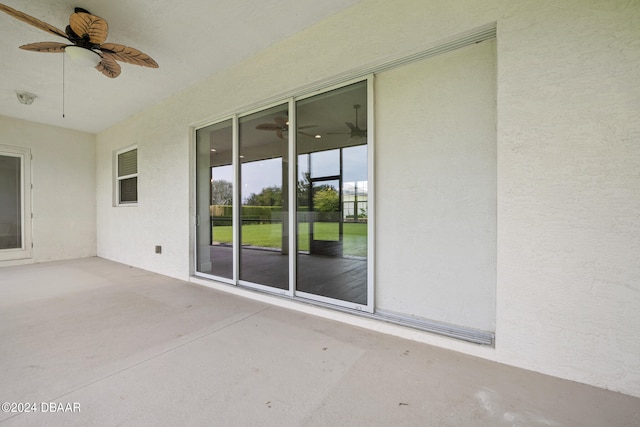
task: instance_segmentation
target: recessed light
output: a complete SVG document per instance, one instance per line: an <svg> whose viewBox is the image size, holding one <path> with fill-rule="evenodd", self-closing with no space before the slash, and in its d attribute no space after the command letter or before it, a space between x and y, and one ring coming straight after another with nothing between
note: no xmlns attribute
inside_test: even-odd
<svg viewBox="0 0 640 427"><path fill-rule="evenodd" d="M320 139L322 136L320 134L316 134L315 137L316 139Z"/></svg>
<svg viewBox="0 0 640 427"><path fill-rule="evenodd" d="M211 148L211 152L216 152L217 150L215 148Z"/></svg>

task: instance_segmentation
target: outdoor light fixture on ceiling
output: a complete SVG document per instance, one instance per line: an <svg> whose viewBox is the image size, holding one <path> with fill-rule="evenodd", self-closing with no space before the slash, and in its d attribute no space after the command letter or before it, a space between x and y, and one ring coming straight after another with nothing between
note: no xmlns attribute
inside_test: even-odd
<svg viewBox="0 0 640 427"><path fill-rule="evenodd" d="M66 46L64 50L66 54L70 57L73 62L81 66L91 68L95 68L99 64L102 59L99 54L89 49L77 46Z"/></svg>

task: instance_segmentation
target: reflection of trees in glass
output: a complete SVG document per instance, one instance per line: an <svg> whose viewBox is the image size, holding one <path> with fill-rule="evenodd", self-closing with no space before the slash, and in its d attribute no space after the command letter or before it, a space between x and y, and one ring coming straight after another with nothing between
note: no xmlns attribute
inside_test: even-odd
<svg viewBox="0 0 640 427"><path fill-rule="evenodd" d="M232 187L232 183L224 180L212 180L211 185L211 205L231 205L233 192Z"/></svg>
<svg viewBox="0 0 640 427"><path fill-rule="evenodd" d="M308 206L309 202L310 178L309 172L304 172L302 179L299 179L297 185L297 196L298 206Z"/></svg>
<svg viewBox="0 0 640 427"><path fill-rule="evenodd" d="M253 206L282 206L282 188L277 186L272 186L270 187L263 188L261 192L257 194L253 192L246 200L244 205Z"/></svg>
<svg viewBox="0 0 640 427"><path fill-rule="evenodd" d="M337 191L332 187L328 186L322 186L324 187L315 191L313 202L314 204L314 210L322 212L333 212L340 211L339 195Z"/></svg>
<svg viewBox="0 0 640 427"><path fill-rule="evenodd" d="M313 203L315 211L330 212L340 211L339 200L339 193L335 188L327 184L313 186ZM298 207L304 210L309 207L310 203L311 187L312 189L309 171L304 173L302 178L298 180L297 187L297 195Z"/></svg>

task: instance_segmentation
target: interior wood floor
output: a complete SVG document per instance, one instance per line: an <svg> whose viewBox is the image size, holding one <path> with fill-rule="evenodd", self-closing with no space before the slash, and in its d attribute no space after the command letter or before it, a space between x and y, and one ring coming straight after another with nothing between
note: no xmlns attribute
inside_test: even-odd
<svg viewBox="0 0 640 427"><path fill-rule="evenodd" d="M296 290L325 297L364 305L367 301L367 259L358 258L332 257L299 253L297 260L297 285ZM281 289L288 289L289 263L287 255L279 251L242 247L240 257L240 280ZM232 278L232 247L220 245L210 247L210 255L212 266L211 270L201 272L227 278Z"/></svg>

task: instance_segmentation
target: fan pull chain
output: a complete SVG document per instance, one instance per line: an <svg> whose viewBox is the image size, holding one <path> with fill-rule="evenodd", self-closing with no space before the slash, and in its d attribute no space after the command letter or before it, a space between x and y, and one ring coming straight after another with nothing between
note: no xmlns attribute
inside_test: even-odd
<svg viewBox="0 0 640 427"><path fill-rule="evenodd" d="M65 118L65 56L66 56L65 52L62 53L63 61L62 72L63 70L62 77L62 117Z"/></svg>

